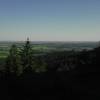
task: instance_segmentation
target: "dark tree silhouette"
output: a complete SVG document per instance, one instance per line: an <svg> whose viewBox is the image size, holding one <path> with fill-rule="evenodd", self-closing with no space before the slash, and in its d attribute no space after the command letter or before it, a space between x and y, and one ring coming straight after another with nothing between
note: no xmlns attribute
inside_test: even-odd
<svg viewBox="0 0 100 100"><path fill-rule="evenodd" d="M9 53L9 54L6 60L5 69L7 73L15 73L16 75L20 74L20 72L19 74L21 66L20 57L18 53L18 50L16 45L12 45L10 50Z"/></svg>
<svg viewBox="0 0 100 100"><path fill-rule="evenodd" d="M22 49L20 55L21 53L21 60L23 68L23 72L28 72L32 71L32 68L34 64L33 53L32 47L30 43L29 38L27 38L27 40L25 44Z"/></svg>

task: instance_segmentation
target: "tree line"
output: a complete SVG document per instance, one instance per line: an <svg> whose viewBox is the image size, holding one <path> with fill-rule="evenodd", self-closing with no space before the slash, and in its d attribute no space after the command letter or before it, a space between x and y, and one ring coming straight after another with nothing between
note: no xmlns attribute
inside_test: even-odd
<svg viewBox="0 0 100 100"><path fill-rule="evenodd" d="M77 69L84 68L88 69L89 66L93 66L93 67L99 64L100 52L100 47L95 48L92 50L75 51L74 50L68 51L56 51L47 53L44 55L37 56L33 55L35 54L31 44L28 38L26 42L21 48L18 48L14 43L11 47L9 51L9 53L6 59L6 61L4 65L4 71L8 74L12 73L18 75L20 75L24 73L41 72L48 72L65 71L70 71L74 69Z"/></svg>
<svg viewBox="0 0 100 100"><path fill-rule="evenodd" d="M100 71L100 47L95 48L91 50L73 51L75 50L67 51L55 51L47 53L44 54L46 55L36 55L28 38L26 42L22 47L18 48L15 44L10 47L9 53L4 64L3 65L4 69L3 70L4 74L0 72L0 89L2 94L4 90L4 95L6 94L9 98L9 95L15 97L14 99L18 98L17 99L17 100L21 97L22 99L27 97L27 99L33 98L32 99L39 97L44 98L48 94L48 98L45 99L49 99L50 96L51 98L55 100L57 98L61 97L61 100L62 100L62 97L66 97L67 100L69 96L73 98L75 96L79 97L82 93L82 95L88 94L87 93L91 95L97 95L97 94L93 88L97 89L96 85L97 86L99 86L98 79L99 81ZM92 88L93 94L91 91ZM3 96L3 98L6 97L6 96ZM5 92L8 91L8 93Z"/></svg>
<svg viewBox="0 0 100 100"><path fill-rule="evenodd" d="M38 59L39 60L35 59L34 54L34 50L33 52L32 45L31 46L30 42L28 38L24 46L20 48L19 48L14 44L12 45L9 51L8 57L6 58L5 67L5 72L9 74L9 73L13 73L17 75L21 75L19 74L27 72L26 73L30 72L29 73L33 71L37 72L41 71L45 71L46 67L45 69L46 66L45 63L42 62Z"/></svg>

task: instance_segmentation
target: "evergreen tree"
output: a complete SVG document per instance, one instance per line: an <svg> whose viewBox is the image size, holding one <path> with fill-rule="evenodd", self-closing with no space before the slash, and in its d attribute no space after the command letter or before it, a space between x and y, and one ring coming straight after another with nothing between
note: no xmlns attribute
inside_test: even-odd
<svg viewBox="0 0 100 100"><path fill-rule="evenodd" d="M9 53L9 54L6 60L6 66L5 64L6 70L6 72L9 73L15 73L17 75L21 72L19 70L21 66L20 61L20 57L18 53L18 50L16 45L12 45L10 50Z"/></svg>
<svg viewBox="0 0 100 100"><path fill-rule="evenodd" d="M21 51L21 60L23 68L23 72L28 72L32 71L33 63L34 65L33 58L33 52L32 47L30 43L29 38L27 38L27 40Z"/></svg>

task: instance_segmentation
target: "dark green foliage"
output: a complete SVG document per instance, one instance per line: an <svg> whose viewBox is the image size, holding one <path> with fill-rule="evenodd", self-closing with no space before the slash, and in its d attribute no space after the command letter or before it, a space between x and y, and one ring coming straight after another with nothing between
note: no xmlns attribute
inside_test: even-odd
<svg viewBox="0 0 100 100"><path fill-rule="evenodd" d="M6 70L7 73L11 72L12 73L19 74L20 72L20 70L19 70L21 66L20 57L19 53L18 55L18 50L16 46L17 45L12 45L11 49L10 49L8 57L7 57L5 66Z"/></svg>
<svg viewBox="0 0 100 100"><path fill-rule="evenodd" d="M73 99L77 99L77 97L86 99L94 99L100 97L99 95L100 85L100 77L99 79L100 73L100 47L96 48L92 50L84 50L79 52L73 51L61 51L51 52L44 55L42 55L34 56L34 53L31 47L29 40L27 40L25 45L18 51L17 46L13 45L10 50L9 55L6 60L6 72L9 73L14 73L18 75L19 71L18 68L23 73L19 76L18 77L11 74L8 78L3 81L3 85L1 80L2 80L3 73L0 72L0 89L4 90L4 95L8 88L9 88L9 97L11 97L12 96L16 98L13 98L18 100L19 98L23 100L23 99L32 100L36 98L49 100L50 99L54 100L58 99L63 100L63 98L65 98L64 100L69 98L73 100ZM8 87L6 90L5 88L5 83Z"/></svg>
<svg viewBox="0 0 100 100"><path fill-rule="evenodd" d="M45 72L47 68L47 63L40 57L35 57L34 61L34 65L33 70L35 70L35 72Z"/></svg>
<svg viewBox="0 0 100 100"><path fill-rule="evenodd" d="M21 50L20 54L21 56L21 60L23 68L24 73L25 72L29 72L33 70L32 69L34 66L33 53L33 52L29 39L27 39L26 43Z"/></svg>
<svg viewBox="0 0 100 100"><path fill-rule="evenodd" d="M77 52L73 51L60 51L58 52L53 52L47 54L47 56L46 54L44 58L46 63L47 63L47 67L48 71L55 71L53 72L60 71L68 71L73 70L77 65L78 59L77 55L78 57Z"/></svg>
<svg viewBox="0 0 100 100"><path fill-rule="evenodd" d="M54 51L47 53L44 54L46 55L41 55L35 54L30 42L28 38L25 44L25 45L20 48L17 48L16 45L12 45L11 50L10 48L9 54L6 60L5 69L6 67L6 72L18 74L20 75L21 73L25 73L42 72L55 72L53 73L60 71L67 71L65 72L73 71L75 69L82 69L84 70L80 70L84 72L87 68L87 73L90 68L90 65L92 69L92 67L98 65L96 64L100 65L99 61L100 57L100 47L96 48L92 50L75 51L74 50L68 51Z"/></svg>
<svg viewBox="0 0 100 100"><path fill-rule="evenodd" d="M16 45L12 45L11 50L10 48L9 54L6 60L5 69L6 73L15 73L16 75L20 75L21 73L25 73L40 72L45 72L46 70L46 66L47 64L40 58L34 56L34 50L33 52L32 47L28 38L24 46L20 48L17 48Z"/></svg>

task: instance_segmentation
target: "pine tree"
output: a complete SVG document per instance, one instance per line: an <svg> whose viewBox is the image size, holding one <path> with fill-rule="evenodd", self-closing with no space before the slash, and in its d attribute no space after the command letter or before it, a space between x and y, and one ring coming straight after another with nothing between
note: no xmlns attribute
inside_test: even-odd
<svg viewBox="0 0 100 100"><path fill-rule="evenodd" d="M21 51L21 60L23 68L23 72L31 72L32 71L33 63L34 63L33 60L33 52L32 47L30 43L29 38L27 38L27 40Z"/></svg>
<svg viewBox="0 0 100 100"><path fill-rule="evenodd" d="M21 72L19 70L21 66L20 61L20 57L18 53L18 50L16 45L12 45L10 50L9 53L9 54L6 60L6 66L5 64L6 70L6 72L9 73L15 73L17 75Z"/></svg>

